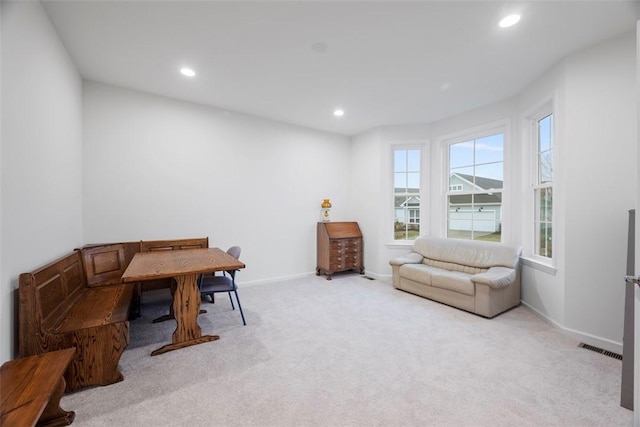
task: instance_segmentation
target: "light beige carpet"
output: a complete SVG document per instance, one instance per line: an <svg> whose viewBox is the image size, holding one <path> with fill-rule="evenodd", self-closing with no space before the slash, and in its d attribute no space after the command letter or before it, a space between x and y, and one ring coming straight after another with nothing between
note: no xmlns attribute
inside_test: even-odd
<svg viewBox="0 0 640 427"><path fill-rule="evenodd" d="M621 361L578 347L579 343L565 336L522 306L489 320L391 288L390 280L370 280L352 274L335 276L333 281L313 276L276 283L241 287L240 295L248 325L243 327L239 313L231 310L227 295L219 295L215 305L202 302L208 313L198 317L204 334L220 334L220 340L150 357L150 352L170 341L175 321L152 325L151 320L166 311L168 293L146 295L142 318L131 322L131 342L120 361L124 382L85 390L63 397L61 407L76 411L75 426L631 426L633 413L619 406Z"/></svg>

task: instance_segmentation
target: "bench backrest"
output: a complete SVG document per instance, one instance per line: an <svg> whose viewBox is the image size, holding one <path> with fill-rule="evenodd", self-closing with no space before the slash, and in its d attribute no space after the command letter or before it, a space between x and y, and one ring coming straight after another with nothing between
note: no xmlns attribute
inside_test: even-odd
<svg viewBox="0 0 640 427"><path fill-rule="evenodd" d="M170 240L140 241L140 252L147 252L165 250L175 250L190 249L209 248L208 236L203 238L197 238ZM142 291L166 288L170 287L172 282L171 277L166 279L157 279L144 281L142 284Z"/></svg>
<svg viewBox="0 0 640 427"><path fill-rule="evenodd" d="M98 244L86 245L81 249L84 267L87 278L87 283L89 287L112 285L121 283L121 277L129 264L135 253L139 252L140 246L139 242L122 242L124 243L102 244Z"/></svg>
<svg viewBox="0 0 640 427"><path fill-rule="evenodd" d="M197 238L173 240L166 240L144 241L140 241L140 252L146 252L162 250L171 250L190 249L207 248L209 247L208 236L203 238Z"/></svg>
<svg viewBox="0 0 640 427"><path fill-rule="evenodd" d="M120 283L121 277L127 266L124 255L124 247L120 244L114 244L81 249L82 255L87 277L88 286L104 285L108 285Z"/></svg>
<svg viewBox="0 0 640 427"><path fill-rule="evenodd" d="M208 248L208 237L203 238L126 242L106 244L95 244L85 245L81 250L84 268L87 280L87 286L92 287L110 285L121 283L121 277L131 261L135 253L162 250L171 250L201 248ZM164 280L166 286L170 285L170 280Z"/></svg>
<svg viewBox="0 0 640 427"><path fill-rule="evenodd" d="M55 347L54 343L47 342L51 337L45 332L54 327L86 286L86 278L80 251L76 249L74 252L30 273L24 273L19 276L19 351L22 356L37 354L41 353L51 347Z"/></svg>

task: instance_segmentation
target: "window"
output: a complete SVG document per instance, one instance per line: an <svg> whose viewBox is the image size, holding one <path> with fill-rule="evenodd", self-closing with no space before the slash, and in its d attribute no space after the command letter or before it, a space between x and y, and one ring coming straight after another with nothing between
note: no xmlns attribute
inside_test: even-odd
<svg viewBox="0 0 640 427"><path fill-rule="evenodd" d="M411 148L407 149L393 149L394 195L394 240L413 240L419 236L420 232L420 208L421 150L418 148Z"/></svg>
<svg viewBox="0 0 640 427"><path fill-rule="evenodd" d="M534 199L534 236L535 246L534 253L545 258L552 258L552 245L553 183L553 115L549 114L536 120L534 128L534 138L536 149L536 171L533 185Z"/></svg>
<svg viewBox="0 0 640 427"><path fill-rule="evenodd" d="M449 177L447 199L448 210L447 221L447 237L501 242L503 177L504 161L504 133L498 133L449 144Z"/></svg>

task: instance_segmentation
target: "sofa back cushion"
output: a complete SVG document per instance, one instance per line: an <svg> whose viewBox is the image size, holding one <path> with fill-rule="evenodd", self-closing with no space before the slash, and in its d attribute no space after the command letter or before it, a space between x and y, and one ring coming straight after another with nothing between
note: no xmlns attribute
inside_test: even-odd
<svg viewBox="0 0 640 427"><path fill-rule="evenodd" d="M444 270L461 272L473 275L485 272L489 269L487 268L480 268L467 265L463 265L449 262L441 261L425 257L422 262L423 264L438 268Z"/></svg>
<svg viewBox="0 0 640 427"><path fill-rule="evenodd" d="M483 270L495 266L502 266L510 268L514 268L518 265L521 248L496 243L457 239L426 237L420 237L414 242L413 251L418 253L429 260L422 261L429 264L430 260L438 262L456 264L454 265L472 267ZM474 274L483 271L463 270L459 268L451 268L452 270L468 272ZM436 264L429 265L440 266Z"/></svg>

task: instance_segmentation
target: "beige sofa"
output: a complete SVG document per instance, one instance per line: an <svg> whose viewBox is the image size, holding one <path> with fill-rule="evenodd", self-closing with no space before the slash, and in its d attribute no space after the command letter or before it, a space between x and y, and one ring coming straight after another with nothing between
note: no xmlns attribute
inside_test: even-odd
<svg viewBox="0 0 640 427"><path fill-rule="evenodd" d="M414 243L411 253L391 260L393 285L396 288L462 309L489 318L520 304L520 282L519 259L521 248L497 243L445 238L419 237Z"/></svg>

